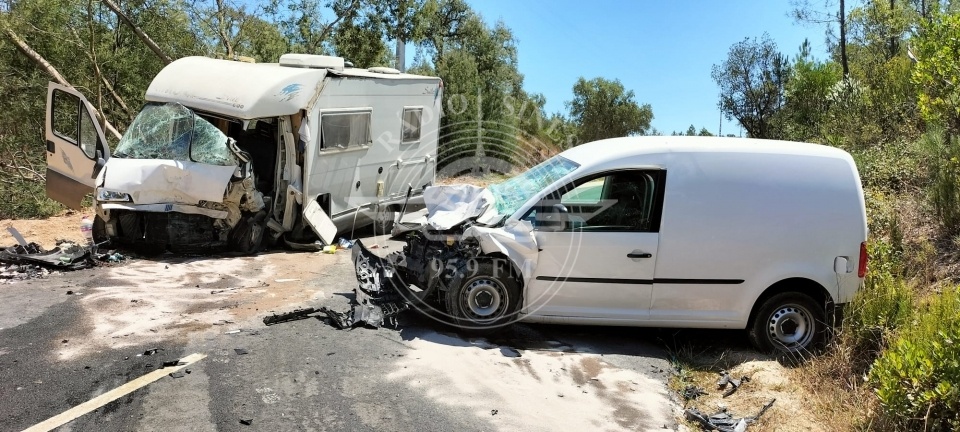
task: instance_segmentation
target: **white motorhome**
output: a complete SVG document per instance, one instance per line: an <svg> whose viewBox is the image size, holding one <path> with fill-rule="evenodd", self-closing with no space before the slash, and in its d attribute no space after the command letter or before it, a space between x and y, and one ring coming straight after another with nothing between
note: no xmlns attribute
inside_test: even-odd
<svg viewBox="0 0 960 432"><path fill-rule="evenodd" d="M434 309L430 316L443 316L456 325L476 329L498 327L517 321L569 324L748 329L754 344L765 350L799 352L822 345L836 307L852 301L866 272L867 221L860 178L852 157L842 150L819 145L779 141L705 137L634 137L597 141L572 148L507 181L483 189L465 185L432 187L423 192L428 214L421 227L406 234L403 255L383 265L397 268L378 278L391 283L360 287L397 290L419 307ZM361 277L375 258L360 246L354 251Z"/></svg>
<svg viewBox="0 0 960 432"><path fill-rule="evenodd" d="M172 251L186 252L215 247L250 252L257 250L266 232L272 241L282 237L291 245L314 244L318 237L329 244L338 232L378 221L387 226L411 195L414 201L435 176L442 84L439 78L407 74L388 68L355 69L338 57L286 54L275 64L259 64L198 57L181 58L168 65L154 78L145 94L146 104L111 152L91 105L76 90L53 83L48 88L46 127L47 195L73 208L80 208L82 199L93 191L96 216L94 229L97 239L109 238L151 252Z"/></svg>

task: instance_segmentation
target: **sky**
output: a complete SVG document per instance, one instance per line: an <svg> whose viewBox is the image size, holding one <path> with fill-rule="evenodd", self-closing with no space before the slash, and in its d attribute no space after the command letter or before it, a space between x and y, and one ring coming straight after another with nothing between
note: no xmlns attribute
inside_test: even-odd
<svg viewBox="0 0 960 432"><path fill-rule="evenodd" d="M716 135L721 121L721 113L717 107L719 88L711 77L711 67L725 59L731 45L746 38L761 37L766 31L777 44L780 51L792 58L805 38L811 42L814 58L826 58L825 27L797 25L788 15L790 8L787 0L503 0L468 0L490 25L501 19L512 31L517 41L519 69L524 76L525 91L546 95L546 113L568 112L564 103L572 99L572 88L578 77L619 79L628 90L634 90L636 102L651 105L654 115L651 125L662 133L685 132L692 123L698 131L703 126ZM723 119L722 134L743 134L736 122ZM408 48L408 60L412 51Z"/></svg>

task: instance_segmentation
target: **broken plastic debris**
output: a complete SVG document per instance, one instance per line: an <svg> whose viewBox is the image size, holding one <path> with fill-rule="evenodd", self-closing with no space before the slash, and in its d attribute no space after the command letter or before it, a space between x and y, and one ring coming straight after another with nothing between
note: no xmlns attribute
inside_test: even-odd
<svg viewBox="0 0 960 432"><path fill-rule="evenodd" d="M180 365L180 360L178 359L174 359L176 360L166 361L161 364L161 368L172 367L174 367Z"/></svg>
<svg viewBox="0 0 960 432"><path fill-rule="evenodd" d="M237 355L243 355L248 354L248 351L246 349L240 348L233 349Z"/></svg>
<svg viewBox="0 0 960 432"><path fill-rule="evenodd" d="M695 408L690 408L685 411L685 416L688 421L695 422L699 424L703 430L711 431L714 430L721 432L744 432L749 424L756 422L774 403L777 399L771 399L768 403L764 405L756 415L750 417L736 418L730 414L725 410L709 416Z"/></svg>
<svg viewBox="0 0 960 432"><path fill-rule="evenodd" d="M723 393L722 397L727 397L733 394L740 387L743 382L749 382L749 377L744 376L739 379L732 378L727 371L720 371L721 377L718 381L718 389L721 390L725 389L727 390ZM727 389L728 383L731 387Z"/></svg>
<svg viewBox="0 0 960 432"><path fill-rule="evenodd" d="M682 393L685 400L689 400L696 399L700 396L709 394L702 388L696 385L690 384L685 387Z"/></svg>
<svg viewBox="0 0 960 432"><path fill-rule="evenodd" d="M296 281L300 281L302 279L296 278L284 278L282 279L275 279L275 282L279 283L292 282Z"/></svg>
<svg viewBox="0 0 960 432"><path fill-rule="evenodd" d="M509 347L500 347L500 351L502 355L506 357L517 358L522 356L520 352L517 350L513 348Z"/></svg>
<svg viewBox="0 0 960 432"><path fill-rule="evenodd" d="M242 424L245 425L250 425L253 423L253 419L251 418L242 418L238 421Z"/></svg>
<svg viewBox="0 0 960 432"><path fill-rule="evenodd" d="M182 372L178 372L180 371L169 374L170 377L175 378L181 378L185 376L186 375Z"/></svg>
<svg viewBox="0 0 960 432"><path fill-rule="evenodd" d="M153 355L162 350L163 349L155 348L154 349L150 349L145 351L142 355L147 356Z"/></svg>
<svg viewBox="0 0 960 432"><path fill-rule="evenodd" d="M337 246L342 249L348 249L353 247L354 243L354 241L348 240L345 238L341 237L338 242Z"/></svg>

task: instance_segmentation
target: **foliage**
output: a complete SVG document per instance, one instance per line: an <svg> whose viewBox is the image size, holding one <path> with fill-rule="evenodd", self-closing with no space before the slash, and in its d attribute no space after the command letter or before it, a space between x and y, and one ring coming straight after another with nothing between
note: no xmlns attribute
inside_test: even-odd
<svg viewBox="0 0 960 432"><path fill-rule="evenodd" d="M600 77L589 80L580 77L573 87L574 99L568 103L572 119L577 125L579 138L583 143L608 138L642 134L649 129L653 114L651 106L647 104L641 105L634 100L635 95L633 90L626 90L620 80L610 80Z"/></svg>
<svg viewBox="0 0 960 432"><path fill-rule="evenodd" d="M785 85L785 104L781 117L783 124L783 138L799 141L813 141L820 136L822 124L830 106L828 96L835 84L841 80L842 74L840 66L834 62L819 62L812 58L809 41L805 40L793 64L790 77Z"/></svg>
<svg viewBox="0 0 960 432"><path fill-rule="evenodd" d="M933 129L923 136L921 141L926 152L929 172L929 178L926 189L927 196L944 232L949 235L960 233L960 138L945 138L938 129Z"/></svg>
<svg viewBox="0 0 960 432"><path fill-rule="evenodd" d="M943 123L949 133L960 133L960 86L956 83L960 76L960 13L952 14L935 14L934 19L921 21L919 34L913 41L917 63L913 72L913 81L919 88L919 105L921 114L927 121Z"/></svg>
<svg viewBox="0 0 960 432"><path fill-rule="evenodd" d="M758 138L777 138L781 135L776 118L784 103L784 92L790 69L787 59L778 51L776 43L766 33L760 40L747 38L731 46L727 58L722 63L713 66L711 75L721 89L719 108L728 119L737 119L751 137Z"/></svg>
<svg viewBox="0 0 960 432"><path fill-rule="evenodd" d="M912 430L950 431L960 429L960 288L951 288L936 296L914 316L914 323L905 329L876 362L869 373L870 382L874 385L885 414L902 427Z"/></svg>

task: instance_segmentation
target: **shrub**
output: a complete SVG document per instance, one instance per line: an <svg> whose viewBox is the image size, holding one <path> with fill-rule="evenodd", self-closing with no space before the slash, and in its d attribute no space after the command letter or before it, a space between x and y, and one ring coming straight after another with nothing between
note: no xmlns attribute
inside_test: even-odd
<svg viewBox="0 0 960 432"><path fill-rule="evenodd" d="M955 288L932 297L926 307L918 311L912 324L902 329L897 338L874 364L868 375L869 381L875 388L887 420L897 426L912 430L952 431L960 429L960 290Z"/></svg>
<svg viewBox="0 0 960 432"><path fill-rule="evenodd" d="M927 159L929 166L929 180L926 190L928 198L945 234L955 234L960 232L960 142L955 139L946 140L942 130L932 129L921 138L921 143L927 154Z"/></svg>

